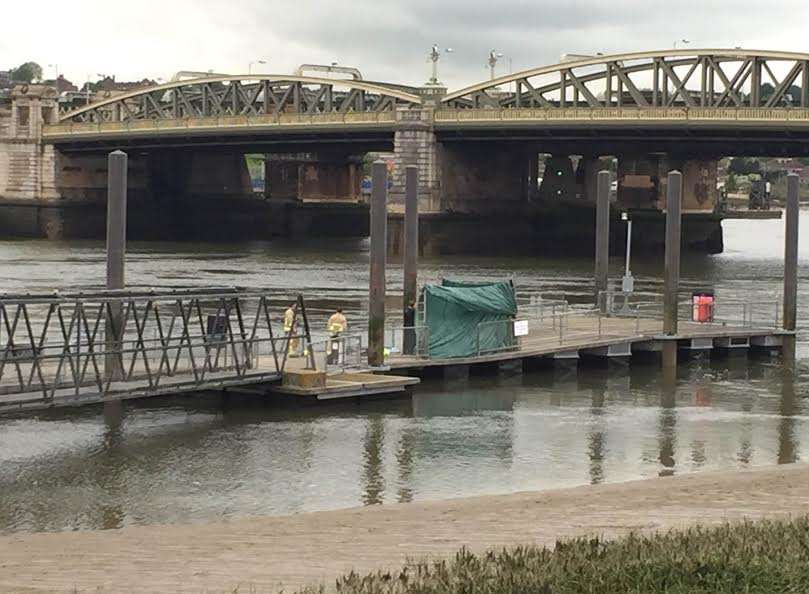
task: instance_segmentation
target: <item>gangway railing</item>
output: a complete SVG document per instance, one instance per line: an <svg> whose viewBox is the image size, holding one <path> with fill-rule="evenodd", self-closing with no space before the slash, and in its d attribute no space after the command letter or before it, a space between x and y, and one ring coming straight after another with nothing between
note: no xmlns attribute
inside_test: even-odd
<svg viewBox="0 0 809 594"><path fill-rule="evenodd" d="M336 337L330 337L311 341L308 351L311 355L306 361L306 369L321 371L328 373L336 373L361 370L368 368L365 359L366 352L362 334L343 334Z"/></svg>
<svg viewBox="0 0 809 594"><path fill-rule="evenodd" d="M423 358L429 357L429 328L425 325L419 325L417 326L412 326L390 327L385 329L385 343L386 354L393 356L397 356L402 355Z"/></svg>
<svg viewBox="0 0 809 594"><path fill-rule="evenodd" d="M537 307L532 316L522 309L515 318L480 323L477 328L476 351L478 356L513 350L570 345L621 337L634 338L646 336L653 339L663 333L663 299L650 299L647 294L639 298L628 294L605 292L600 295L597 305L592 307L579 307L555 305L549 310L548 304ZM759 298L746 301L731 300L715 300L709 311L695 311L693 302L678 303L678 319L682 331L691 332L703 328L715 330L720 328L752 330L773 330L778 328L781 320L780 300L776 298Z"/></svg>
<svg viewBox="0 0 809 594"><path fill-rule="evenodd" d="M679 301L678 306L678 322L683 323L696 323L707 326L729 326L748 329L758 329L767 330L778 329L782 319L781 309L782 305L780 296L765 296L742 300L735 298L715 298L708 304L702 305L702 309L692 301ZM640 296L622 292L606 291L599 295L597 308L606 316L631 317L637 319L663 319L663 296L645 294Z"/></svg>
<svg viewBox="0 0 809 594"><path fill-rule="evenodd" d="M29 403L59 404L74 401L113 399L207 389L234 384L278 379L288 364L292 344L296 342L310 343L304 300L299 295L295 302L293 331L283 332L283 310L273 304L268 293L230 289L195 289L168 291L104 291L63 294L0 295L0 408Z"/></svg>

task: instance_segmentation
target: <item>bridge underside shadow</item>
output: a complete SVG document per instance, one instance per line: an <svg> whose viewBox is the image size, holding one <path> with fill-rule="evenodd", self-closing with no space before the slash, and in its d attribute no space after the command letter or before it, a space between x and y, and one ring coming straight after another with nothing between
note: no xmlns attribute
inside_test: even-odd
<svg viewBox="0 0 809 594"><path fill-rule="evenodd" d="M594 226L595 176L601 170L617 164L613 246L623 245L623 225L616 224L622 210L635 210L635 245L653 250L662 248L664 218L659 206L665 191L665 174L673 167L685 172L685 248L714 253L722 251L721 218L716 212L716 158L691 158L663 153L618 153L587 142L454 138L447 137L416 151L416 159L423 163L425 151L429 151L437 182L434 188L420 188L422 255L470 253L491 254L591 253ZM203 240L226 241L344 237L368 237L368 205L362 182L370 152L395 150L393 142L310 144L298 142L271 146L258 143L228 146L129 146L129 238L152 240ZM2 234L59 238L100 238L104 237L107 172L106 151L78 150L57 151L59 201L0 206L8 214L0 224ZM403 210L394 175L392 184L388 250L395 256L401 252ZM245 155L258 155L264 186L254 186Z"/></svg>
<svg viewBox="0 0 809 594"><path fill-rule="evenodd" d="M129 148L128 203L128 235L133 240L204 240L225 241L264 240L279 237L364 237L368 235L368 207L361 195L362 159L366 149L354 155L352 148L306 150L294 153L256 153L266 147L149 147ZM107 155L97 151L56 152L58 201L0 201L0 231L4 236L62 238L103 238L105 233L107 180ZM247 155L253 156L252 173L248 166Z"/></svg>

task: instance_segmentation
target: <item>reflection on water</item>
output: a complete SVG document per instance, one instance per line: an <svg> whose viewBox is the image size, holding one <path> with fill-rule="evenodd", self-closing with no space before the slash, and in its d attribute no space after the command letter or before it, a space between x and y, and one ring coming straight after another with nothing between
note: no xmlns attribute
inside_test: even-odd
<svg viewBox="0 0 809 594"><path fill-rule="evenodd" d="M680 368L676 377L665 377L654 364L558 365L522 374L480 376L449 384L426 380L411 398L293 408L245 399L224 400L210 395L126 404L126 409L82 409L0 420L0 532L108 528L147 523L203 521L254 514L285 514L315 510L610 482L687 472L799 461L809 437L805 401L807 340L800 336L798 377L784 373L774 356L699 357ZM129 276L136 284L162 286L187 284L271 287L279 293L302 288L323 312L339 301L356 318L363 309L367 283L367 243L346 241L337 246L145 244L133 246ZM714 287L719 298L747 296L773 297L779 293L782 273L780 221L736 222L726 225L727 253L716 257L689 257L683 261L685 288ZM104 272L99 243L88 243L0 242L0 277L4 290L43 289L58 283L77 287L100 283ZM584 300L590 293L591 262L584 260L446 258L424 262L422 279L435 280L447 274L474 278L513 275L519 288ZM659 292L660 259L652 256L632 263L640 292ZM799 318L804 328L809 317L809 285L801 281ZM390 292L400 291L400 270L394 265L389 276ZM809 262L809 234L802 234L801 258ZM621 259L614 260L615 279L621 275ZM749 237L768 238L750 247Z"/></svg>
<svg viewBox="0 0 809 594"><path fill-rule="evenodd" d="M426 382L413 398L296 409L274 408L248 401L225 405L216 397L143 403L128 409L121 423L101 415L95 409L0 421L0 525L4 531L109 528L141 523L198 521L253 514L282 514L342 507L612 482L662 475L791 462L799 459L807 441L807 411L791 376L785 377L774 360L749 360L745 383L729 379L722 360L703 358L686 364L674 384L667 383L653 365L603 369L585 367L561 374L552 369L511 377L472 377L461 391L449 391L440 383Z"/></svg>

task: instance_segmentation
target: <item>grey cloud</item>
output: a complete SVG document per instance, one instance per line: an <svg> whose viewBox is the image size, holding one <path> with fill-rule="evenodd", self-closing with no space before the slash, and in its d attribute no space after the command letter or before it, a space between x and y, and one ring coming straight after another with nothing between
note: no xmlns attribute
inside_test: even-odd
<svg viewBox="0 0 809 594"><path fill-rule="evenodd" d="M302 62L334 61L359 67L368 78L415 84L423 83L429 76L427 53L432 43L453 47L456 52L441 59L440 76L451 88L463 86L487 78L486 57L492 47L510 57L514 71L556 62L563 53L609 53L671 47L674 40L688 37L694 46L757 46L762 49L808 50L804 29L809 19L809 4L803 0L780 0L765 6L753 0L644 0L534 0L229 0L142 0L134 18L129 5L116 5L104 0L77 0L68 12L58 0L41 0L46 17L36 24L43 33L34 37L22 28L8 31L5 58L13 63L35 58L45 65L58 59L62 71L82 81L91 72L115 72L122 78L167 75L178 69L199 69L235 72L247 70L248 62L263 58L273 72L289 71ZM22 22L31 16L22 4L3 7L10 22ZM501 60L497 73L505 74L509 59ZM766 27L760 26L762 10L766 10Z"/></svg>

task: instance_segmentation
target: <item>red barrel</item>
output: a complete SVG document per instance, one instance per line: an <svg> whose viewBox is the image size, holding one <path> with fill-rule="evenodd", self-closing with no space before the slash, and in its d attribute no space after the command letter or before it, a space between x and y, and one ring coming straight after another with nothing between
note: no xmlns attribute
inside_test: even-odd
<svg viewBox="0 0 809 594"><path fill-rule="evenodd" d="M715 301L714 295L712 291L703 291L692 293L692 317L693 321L701 323L713 322L714 305Z"/></svg>

